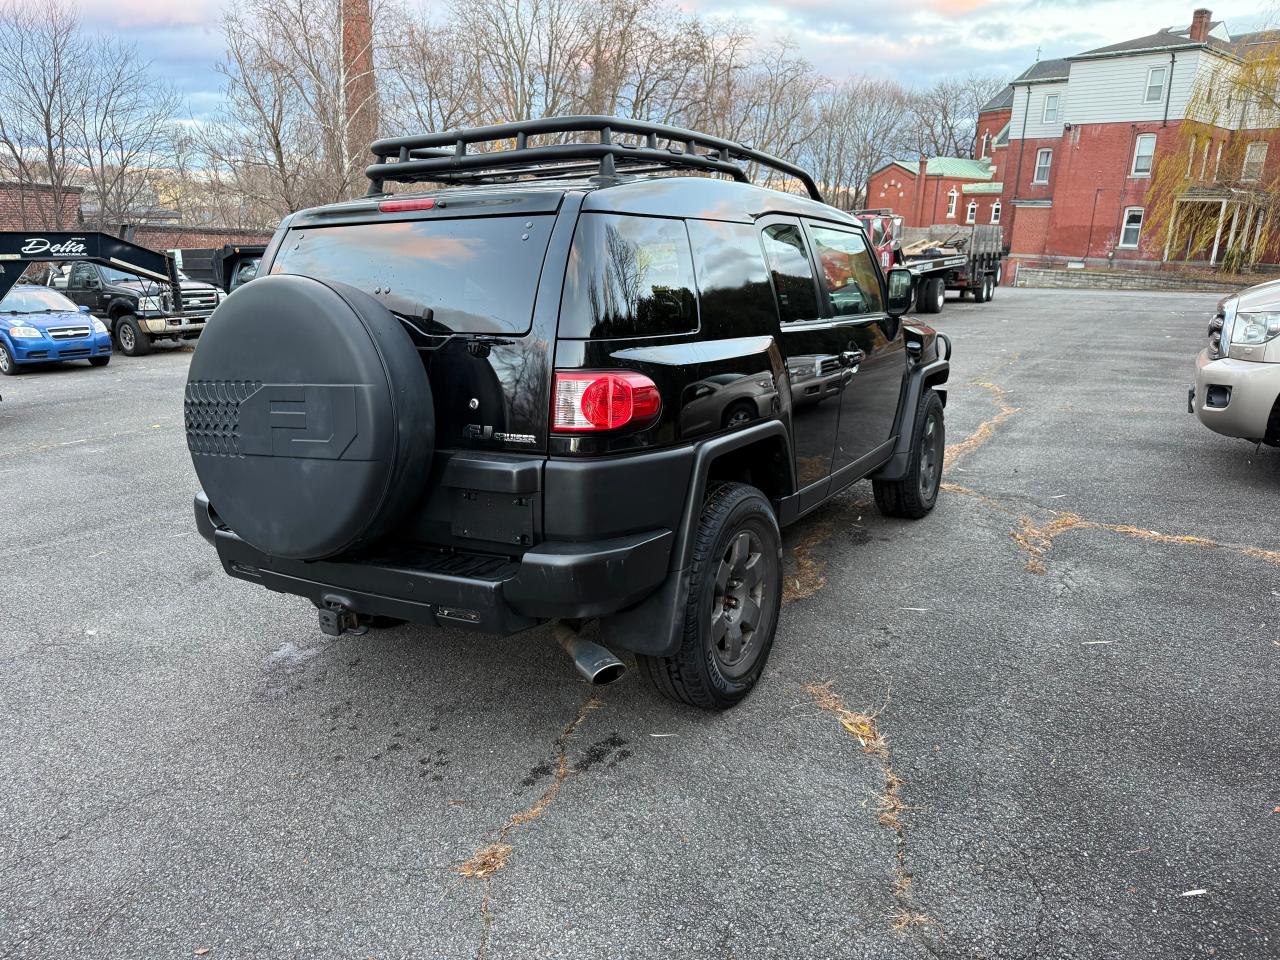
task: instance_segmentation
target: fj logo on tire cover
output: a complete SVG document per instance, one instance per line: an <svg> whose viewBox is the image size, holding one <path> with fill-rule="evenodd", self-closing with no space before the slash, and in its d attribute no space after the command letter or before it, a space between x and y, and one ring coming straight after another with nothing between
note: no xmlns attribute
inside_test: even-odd
<svg viewBox="0 0 1280 960"><path fill-rule="evenodd" d="M368 452L357 449L362 413L368 414L367 386L350 384L266 384L242 381L196 381L188 384L184 406L188 446L192 454L214 456L263 456L337 460L368 459Z"/></svg>

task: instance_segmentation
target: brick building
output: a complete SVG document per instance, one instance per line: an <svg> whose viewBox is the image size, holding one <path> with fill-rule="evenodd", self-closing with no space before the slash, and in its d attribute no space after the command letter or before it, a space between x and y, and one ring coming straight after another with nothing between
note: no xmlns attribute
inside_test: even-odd
<svg viewBox="0 0 1280 960"><path fill-rule="evenodd" d="M1262 117L1245 103L1198 138L1182 128L1204 129L1197 96L1241 66L1242 58L1263 44L1275 44L1275 33L1231 36L1224 23L1212 21L1210 10L1198 9L1187 27L1173 27L1062 59L1038 62L1013 81L1001 97L984 107L978 122L980 134L1003 121L1006 139L1000 176L1005 240L1012 263L1157 266L1164 262L1215 263L1230 251L1251 243L1266 246L1260 184L1274 179L1280 155L1275 117ZM1185 154L1190 182L1177 194L1174 221L1155 231L1147 230L1152 176L1161 160ZM1209 229L1184 244L1174 241L1176 218L1194 215L1208 217ZM1263 260L1277 262L1277 250L1264 251Z"/></svg>
<svg viewBox="0 0 1280 960"><path fill-rule="evenodd" d="M868 181L867 207L887 209L902 216L907 227L945 224L1000 223L1002 214L1002 185L998 178L999 165L990 157L984 156L977 160L948 157L922 158L918 161L893 161L873 173Z"/></svg>

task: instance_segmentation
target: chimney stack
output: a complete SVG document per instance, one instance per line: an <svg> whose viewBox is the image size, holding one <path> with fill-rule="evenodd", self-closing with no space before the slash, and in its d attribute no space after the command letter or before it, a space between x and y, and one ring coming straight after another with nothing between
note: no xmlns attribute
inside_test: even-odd
<svg viewBox="0 0 1280 960"><path fill-rule="evenodd" d="M346 146L348 162L353 166L358 176L370 159L369 146L376 137L378 122L377 94L374 71L371 0L341 0L340 9L341 21L340 28L344 118L346 126Z"/></svg>
<svg viewBox="0 0 1280 960"><path fill-rule="evenodd" d="M1207 9L1202 8L1194 10L1193 19L1189 34L1190 39L1197 42L1205 42L1208 37L1211 22L1212 12Z"/></svg>

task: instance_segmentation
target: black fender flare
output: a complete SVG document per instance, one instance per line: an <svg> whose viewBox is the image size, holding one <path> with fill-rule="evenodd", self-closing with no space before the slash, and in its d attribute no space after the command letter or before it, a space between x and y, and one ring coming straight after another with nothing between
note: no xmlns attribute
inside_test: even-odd
<svg viewBox="0 0 1280 960"><path fill-rule="evenodd" d="M668 575L660 587L639 603L627 609L603 618L600 623L602 641L607 645L650 656L670 656L679 648L688 596L687 572L690 564L693 538L700 516L712 465L719 457L763 440L780 440L790 463L790 437L782 420L769 420L707 440L696 447L687 498L671 549Z"/></svg>
<svg viewBox="0 0 1280 960"><path fill-rule="evenodd" d="M104 312L106 316L111 321L110 325L113 329L116 319L127 314L136 314L138 307L138 301L122 295L116 295L109 302Z"/></svg>
<svg viewBox="0 0 1280 960"><path fill-rule="evenodd" d="M913 438L911 427L915 413L925 390L947 381L949 374L950 341L939 334L938 339L946 345L946 358L941 358L913 367L907 375L905 388L902 392L897 417L897 440L889 460L878 470L871 475L872 479L895 481L905 476L908 468Z"/></svg>

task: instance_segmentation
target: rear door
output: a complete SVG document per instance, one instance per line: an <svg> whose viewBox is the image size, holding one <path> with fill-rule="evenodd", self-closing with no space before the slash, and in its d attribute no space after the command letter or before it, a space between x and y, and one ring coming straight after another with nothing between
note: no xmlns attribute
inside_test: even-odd
<svg viewBox="0 0 1280 960"><path fill-rule="evenodd" d="M862 230L816 221L806 221L827 302L840 332L840 342L832 347L845 360L848 382L843 395L833 471L848 469L859 476L883 452L892 435L905 369L905 345L900 322L885 313L885 295L881 276Z"/></svg>
<svg viewBox="0 0 1280 960"><path fill-rule="evenodd" d="M799 219L787 217L770 217L762 222L761 237L778 310L783 348L786 354L791 404L792 441L801 511L825 497L832 470L845 374L839 354L847 337L824 311L815 268Z"/></svg>

